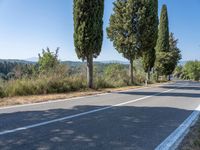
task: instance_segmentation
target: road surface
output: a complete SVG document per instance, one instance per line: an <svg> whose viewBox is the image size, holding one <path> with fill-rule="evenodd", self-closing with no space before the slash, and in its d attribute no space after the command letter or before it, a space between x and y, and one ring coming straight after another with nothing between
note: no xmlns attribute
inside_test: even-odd
<svg viewBox="0 0 200 150"><path fill-rule="evenodd" d="M144 88L130 91L118 92L68 100L63 100L56 102L45 103L33 105L11 107L0 109L0 149L3 150L55 150L125 150L153 150L161 143L176 129L184 122L200 104L200 83L185 81L178 81L173 83L162 85L164 86L149 88Z"/></svg>

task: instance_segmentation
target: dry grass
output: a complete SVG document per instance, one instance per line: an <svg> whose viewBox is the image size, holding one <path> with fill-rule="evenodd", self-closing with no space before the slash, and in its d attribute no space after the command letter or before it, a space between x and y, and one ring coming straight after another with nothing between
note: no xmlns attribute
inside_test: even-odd
<svg viewBox="0 0 200 150"><path fill-rule="evenodd" d="M188 134L184 139L183 141L177 149L178 150L200 150L200 118L199 121L194 125L196 126L193 126Z"/></svg>
<svg viewBox="0 0 200 150"><path fill-rule="evenodd" d="M24 96L8 97L0 99L0 107L15 105L25 104L36 103L50 101L62 99L67 99L75 97L84 96L92 95L102 93L101 91L94 91L90 90L88 91L71 92L64 94L52 94L40 95Z"/></svg>
<svg viewBox="0 0 200 150"><path fill-rule="evenodd" d="M94 95L102 93L107 93L117 91L121 91L133 89L140 88L143 86L128 86L126 87L114 88L110 88L95 90L87 90L81 91L71 92L60 94L51 94L41 95L23 96L18 96L12 97L0 98L0 107L10 106L14 105L27 104L43 102L56 100L63 99L67 99L77 97L85 96ZM159 84L151 84L153 85L149 85L149 87L153 87L161 85Z"/></svg>
<svg viewBox="0 0 200 150"><path fill-rule="evenodd" d="M0 107L10 106L15 105L25 104L36 103L50 101L62 99L67 99L76 97L85 96L94 95L102 93L107 93L115 91L119 91L126 90L130 89L139 88L139 86L131 86L129 87L116 88L112 88L97 90L87 90L83 91L71 92L60 94L51 94L41 95L23 96L10 97L2 98L0 100Z"/></svg>

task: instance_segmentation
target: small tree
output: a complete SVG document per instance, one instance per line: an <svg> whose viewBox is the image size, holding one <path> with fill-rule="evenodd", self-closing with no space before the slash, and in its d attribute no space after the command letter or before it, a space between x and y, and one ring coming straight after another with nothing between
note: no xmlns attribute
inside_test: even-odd
<svg viewBox="0 0 200 150"><path fill-rule="evenodd" d="M78 58L87 61L87 78L88 86L89 88L93 88L93 58L97 58L101 51L103 38L103 20L104 4L104 0L74 0L74 7L73 11L74 19L74 40L75 48Z"/></svg>
<svg viewBox="0 0 200 150"><path fill-rule="evenodd" d="M140 37L139 28L141 19L145 9L142 4L141 0L116 0L116 2L114 2L114 10L113 8L114 13L111 15L110 20L109 27L107 28L107 32L108 38L112 41L114 46L118 52L122 54L125 58L129 60L130 64L130 72L131 82L133 85L133 60L137 58L140 54L139 50L140 46Z"/></svg>
<svg viewBox="0 0 200 150"><path fill-rule="evenodd" d="M51 69L55 69L55 67L59 64L58 55L59 48L56 49L55 53L51 52L49 48L47 46L47 48L45 51L43 48L42 53L43 54L39 54L39 62L38 60L39 70L41 72L47 72L53 70Z"/></svg>

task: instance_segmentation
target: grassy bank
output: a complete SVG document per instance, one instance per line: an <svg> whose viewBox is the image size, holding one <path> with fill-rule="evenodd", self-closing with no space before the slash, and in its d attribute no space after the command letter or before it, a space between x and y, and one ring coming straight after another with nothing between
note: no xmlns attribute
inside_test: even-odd
<svg viewBox="0 0 200 150"><path fill-rule="evenodd" d="M71 91L75 91L80 89L84 89L86 88L86 84L81 76L77 77L66 77L54 74L55 75L47 76L43 76L27 78L17 79L6 81L4 81L1 85L0 91L1 97L6 97L21 96L34 95L38 95L54 93L63 93Z"/></svg>
<svg viewBox="0 0 200 150"><path fill-rule="evenodd" d="M188 134L184 139L182 143L180 145L177 150L200 150L200 117L198 121L194 126L193 126Z"/></svg>
<svg viewBox="0 0 200 150"><path fill-rule="evenodd" d="M127 87L113 88L107 88L95 90L88 89L71 92L57 94L53 94L35 95L25 96L21 96L5 97L0 99L0 107L10 106L14 105L27 104L43 102L46 102L50 100L50 101L64 99L68 99L76 97L88 96L93 95L104 93L109 93L115 91L119 91L133 89L139 88L142 86L125 86Z"/></svg>
<svg viewBox="0 0 200 150"><path fill-rule="evenodd" d="M6 97L21 96L38 95L55 94L66 93L70 92L86 90L87 88L86 77L85 66L75 69L68 68L64 65L59 65L53 69L49 71L35 71L30 74L24 73L20 76L15 77L8 80L0 80L0 97L2 98ZM134 73L135 81L134 85L130 83L129 71L126 65L116 64L110 64L104 67L95 67L94 74L94 89L96 90L104 88L115 88L128 86L135 85L140 85L144 84L145 78L145 72L141 69Z"/></svg>
<svg viewBox="0 0 200 150"><path fill-rule="evenodd" d="M86 80L86 77L81 75L69 76L57 74L51 74L49 75L41 75L34 77L28 77L30 78L25 77L18 79L14 79L6 81L0 81L0 98L9 97L19 96L38 95L55 94L72 92L77 91L82 91L87 90ZM95 78L95 85L94 89L96 90L104 88L113 88L120 87L129 86L129 79L125 74L122 78L122 76L113 77L111 80L110 77L102 78L104 77L99 77Z"/></svg>

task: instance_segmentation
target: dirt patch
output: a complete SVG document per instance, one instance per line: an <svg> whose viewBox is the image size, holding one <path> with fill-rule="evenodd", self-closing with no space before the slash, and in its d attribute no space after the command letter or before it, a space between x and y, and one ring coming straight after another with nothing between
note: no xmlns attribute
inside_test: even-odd
<svg viewBox="0 0 200 150"><path fill-rule="evenodd" d="M177 149L178 150L200 150L200 117L196 124L192 127L191 128L189 132L184 139Z"/></svg>

